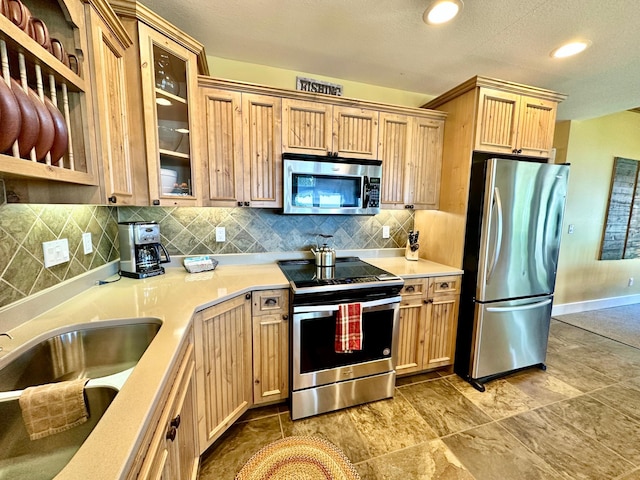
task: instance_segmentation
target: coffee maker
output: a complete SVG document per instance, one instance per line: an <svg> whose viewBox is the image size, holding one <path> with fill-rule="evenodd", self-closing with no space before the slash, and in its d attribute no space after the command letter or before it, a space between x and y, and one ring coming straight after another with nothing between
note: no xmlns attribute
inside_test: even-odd
<svg viewBox="0 0 640 480"><path fill-rule="evenodd" d="M165 270L160 264L170 262L170 257L166 249L160 242L160 234L158 222L122 222L118 224L120 248L120 271L121 275L132 278L144 278L164 274Z"/></svg>

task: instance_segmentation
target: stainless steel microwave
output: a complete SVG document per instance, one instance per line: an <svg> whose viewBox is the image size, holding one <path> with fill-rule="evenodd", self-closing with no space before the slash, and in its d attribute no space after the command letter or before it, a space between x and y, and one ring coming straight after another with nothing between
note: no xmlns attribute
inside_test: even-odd
<svg viewBox="0 0 640 480"><path fill-rule="evenodd" d="M284 179L283 184L284 203L283 214L330 214L373 215L380 212L380 196L382 161L376 160L352 159L337 157L284 153L283 158Z"/></svg>

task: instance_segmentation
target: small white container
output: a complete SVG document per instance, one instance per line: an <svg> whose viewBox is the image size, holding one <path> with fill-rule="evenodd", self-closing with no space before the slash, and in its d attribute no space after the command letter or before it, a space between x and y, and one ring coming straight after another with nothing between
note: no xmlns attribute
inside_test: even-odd
<svg viewBox="0 0 640 480"><path fill-rule="evenodd" d="M177 171L171 169L161 168L160 172L161 176L162 194L170 194L173 192L175 185L177 181Z"/></svg>

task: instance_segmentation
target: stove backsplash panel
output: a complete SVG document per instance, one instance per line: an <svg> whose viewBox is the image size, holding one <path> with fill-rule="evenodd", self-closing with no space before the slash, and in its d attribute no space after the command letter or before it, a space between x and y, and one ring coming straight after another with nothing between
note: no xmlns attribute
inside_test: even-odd
<svg viewBox="0 0 640 480"><path fill-rule="evenodd" d="M339 249L358 249L403 248L407 240L408 232L414 228L414 214L410 210L384 210L378 215L366 216L282 215L277 210L244 208L133 207L118 207L118 221L157 221L160 225L162 240L171 255L253 253L307 250L315 244L315 238L318 233L334 235L334 248ZM225 227L226 242L216 242L215 227ZM390 238L382 239L382 229L385 225L390 227Z"/></svg>

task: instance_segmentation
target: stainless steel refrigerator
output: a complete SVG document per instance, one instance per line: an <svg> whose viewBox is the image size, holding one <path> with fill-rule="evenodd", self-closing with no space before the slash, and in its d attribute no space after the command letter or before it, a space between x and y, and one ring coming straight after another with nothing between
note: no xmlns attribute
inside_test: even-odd
<svg viewBox="0 0 640 480"><path fill-rule="evenodd" d="M455 365L455 371L478 389L484 391L484 382L512 371L532 366L544 368L563 219L566 195L569 166L500 158L479 158L475 155L472 169L463 266L464 270Z"/></svg>

